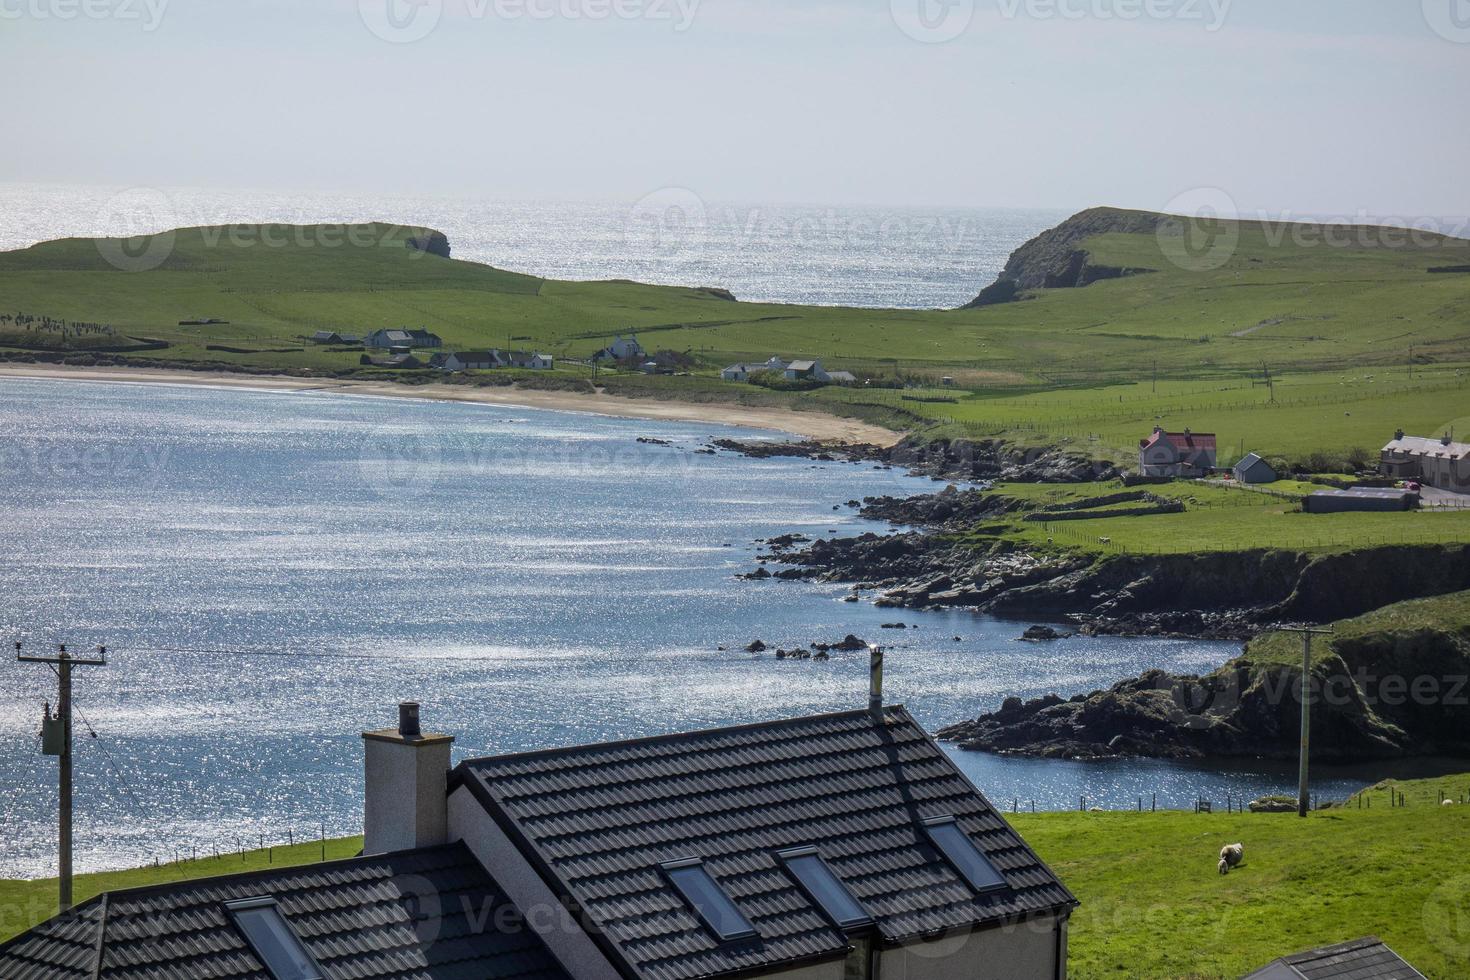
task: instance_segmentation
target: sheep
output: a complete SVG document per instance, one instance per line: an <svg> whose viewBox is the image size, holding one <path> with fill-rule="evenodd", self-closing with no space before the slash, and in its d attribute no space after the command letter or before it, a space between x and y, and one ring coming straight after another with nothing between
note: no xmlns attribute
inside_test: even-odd
<svg viewBox="0 0 1470 980"><path fill-rule="evenodd" d="M1456 805L1456 800L1452 799L1443 799L1441 806L1449 806Z"/></svg>
<svg viewBox="0 0 1470 980"><path fill-rule="evenodd" d="M1219 856L1218 870L1221 875L1229 874L1230 869L1242 863L1243 859L1243 843L1228 844L1221 848Z"/></svg>

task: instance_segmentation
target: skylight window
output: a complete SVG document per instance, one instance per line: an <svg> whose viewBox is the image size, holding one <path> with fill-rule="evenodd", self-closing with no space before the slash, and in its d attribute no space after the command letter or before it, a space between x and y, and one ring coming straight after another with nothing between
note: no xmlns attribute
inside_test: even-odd
<svg viewBox="0 0 1470 980"><path fill-rule="evenodd" d="M924 821L925 829L931 841L944 855L955 869L977 893L984 893L1007 887L1007 882L987 857L977 848L972 840L958 825L953 816L930 818Z"/></svg>
<svg viewBox="0 0 1470 980"><path fill-rule="evenodd" d="M872 923L872 918L844 884L817 853L815 846L778 852L778 856L808 894L839 928L850 928Z"/></svg>
<svg viewBox="0 0 1470 980"><path fill-rule="evenodd" d="M662 868L670 881L709 929L723 941L728 941L755 936L756 931L697 858L663 864Z"/></svg>
<svg viewBox="0 0 1470 980"><path fill-rule="evenodd" d="M226 903L226 908L248 943L274 980L324 980L324 975L282 915L273 898L255 898Z"/></svg>

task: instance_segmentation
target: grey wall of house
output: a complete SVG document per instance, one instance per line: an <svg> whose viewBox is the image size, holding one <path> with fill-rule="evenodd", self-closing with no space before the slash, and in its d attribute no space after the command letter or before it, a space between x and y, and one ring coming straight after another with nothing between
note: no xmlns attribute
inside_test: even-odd
<svg viewBox="0 0 1470 980"><path fill-rule="evenodd" d="M419 741L402 740L394 732L364 733L365 786L364 803L364 854L378 854L446 843L446 790L452 738L434 735Z"/></svg>
<svg viewBox="0 0 1470 980"><path fill-rule="evenodd" d="M618 980L618 973L595 943L566 912L551 890L467 788L461 786L448 796L448 835L450 840L462 840L505 890L508 896L526 917L527 923L542 939L575 980Z"/></svg>
<svg viewBox="0 0 1470 980"><path fill-rule="evenodd" d="M1065 977L1066 925L1054 918L1044 918L1004 927L946 937L881 951L879 980L1054 980ZM1062 930L1061 959L1058 963L1058 928Z"/></svg>

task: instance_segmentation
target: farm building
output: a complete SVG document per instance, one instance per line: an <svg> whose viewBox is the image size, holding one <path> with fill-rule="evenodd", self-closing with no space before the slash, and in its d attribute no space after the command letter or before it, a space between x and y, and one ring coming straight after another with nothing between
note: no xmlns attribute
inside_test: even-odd
<svg viewBox="0 0 1470 980"><path fill-rule="evenodd" d="M1265 484L1275 482L1280 477L1267 461L1256 453L1250 453L1241 459L1233 468L1233 473L1236 480L1242 483L1251 484Z"/></svg>
<svg viewBox="0 0 1470 980"><path fill-rule="evenodd" d="M1406 436L1403 430L1399 430L1392 441L1381 450L1380 471L1385 475L1404 480L1417 480L1427 485L1457 493L1470 493L1470 444L1455 442L1449 433L1438 439Z"/></svg>
<svg viewBox="0 0 1470 980"><path fill-rule="evenodd" d="M364 354L360 357L360 364L364 366L398 369L414 369L424 367L424 363L410 353L391 353L385 356L375 356Z"/></svg>
<svg viewBox="0 0 1470 980"><path fill-rule="evenodd" d="M823 369L820 360L796 360L789 363L785 368L784 375L787 380L815 380L825 382L830 381L830 375Z"/></svg>
<svg viewBox="0 0 1470 980"><path fill-rule="evenodd" d="M1246 976L1242 980L1426 980L1422 974L1375 936L1282 957Z"/></svg>
<svg viewBox="0 0 1470 980"><path fill-rule="evenodd" d="M857 379L851 372L838 370L827 372L828 381L834 384L840 384L844 385L856 383Z"/></svg>
<svg viewBox="0 0 1470 980"><path fill-rule="evenodd" d="M1157 425L1149 438L1140 442L1139 462L1141 474L1145 476L1180 477L1195 477L1207 474L1216 467L1217 457L1216 435L1194 432L1187 428L1180 433L1168 432Z"/></svg>
<svg viewBox="0 0 1470 980"><path fill-rule="evenodd" d="M1327 490L1309 494L1303 502L1303 510L1308 513L1321 514L1366 511L1387 512L1411 510L1419 503L1419 494L1408 491L1391 488L1374 488L1358 487L1345 490Z"/></svg>
<svg viewBox="0 0 1470 980"><path fill-rule="evenodd" d="M361 339L354 335L343 334L333 331L320 330L315 332L310 339L313 343L322 344L354 345L360 343Z"/></svg>

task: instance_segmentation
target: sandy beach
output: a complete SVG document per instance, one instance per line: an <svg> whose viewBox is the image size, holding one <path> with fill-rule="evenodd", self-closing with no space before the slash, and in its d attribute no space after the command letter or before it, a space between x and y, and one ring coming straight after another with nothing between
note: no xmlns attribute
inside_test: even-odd
<svg viewBox="0 0 1470 980"><path fill-rule="evenodd" d="M818 413L714 403L692 403L621 398L604 394L582 394L514 388L492 388L446 385L413 386L379 382L157 369L93 368L38 364L0 364L0 378L23 378L93 382L183 385L281 391L322 391L356 395L409 398L502 405L597 414L625 418L706 422L775 430L806 438L890 446L902 438L900 433L852 419Z"/></svg>

